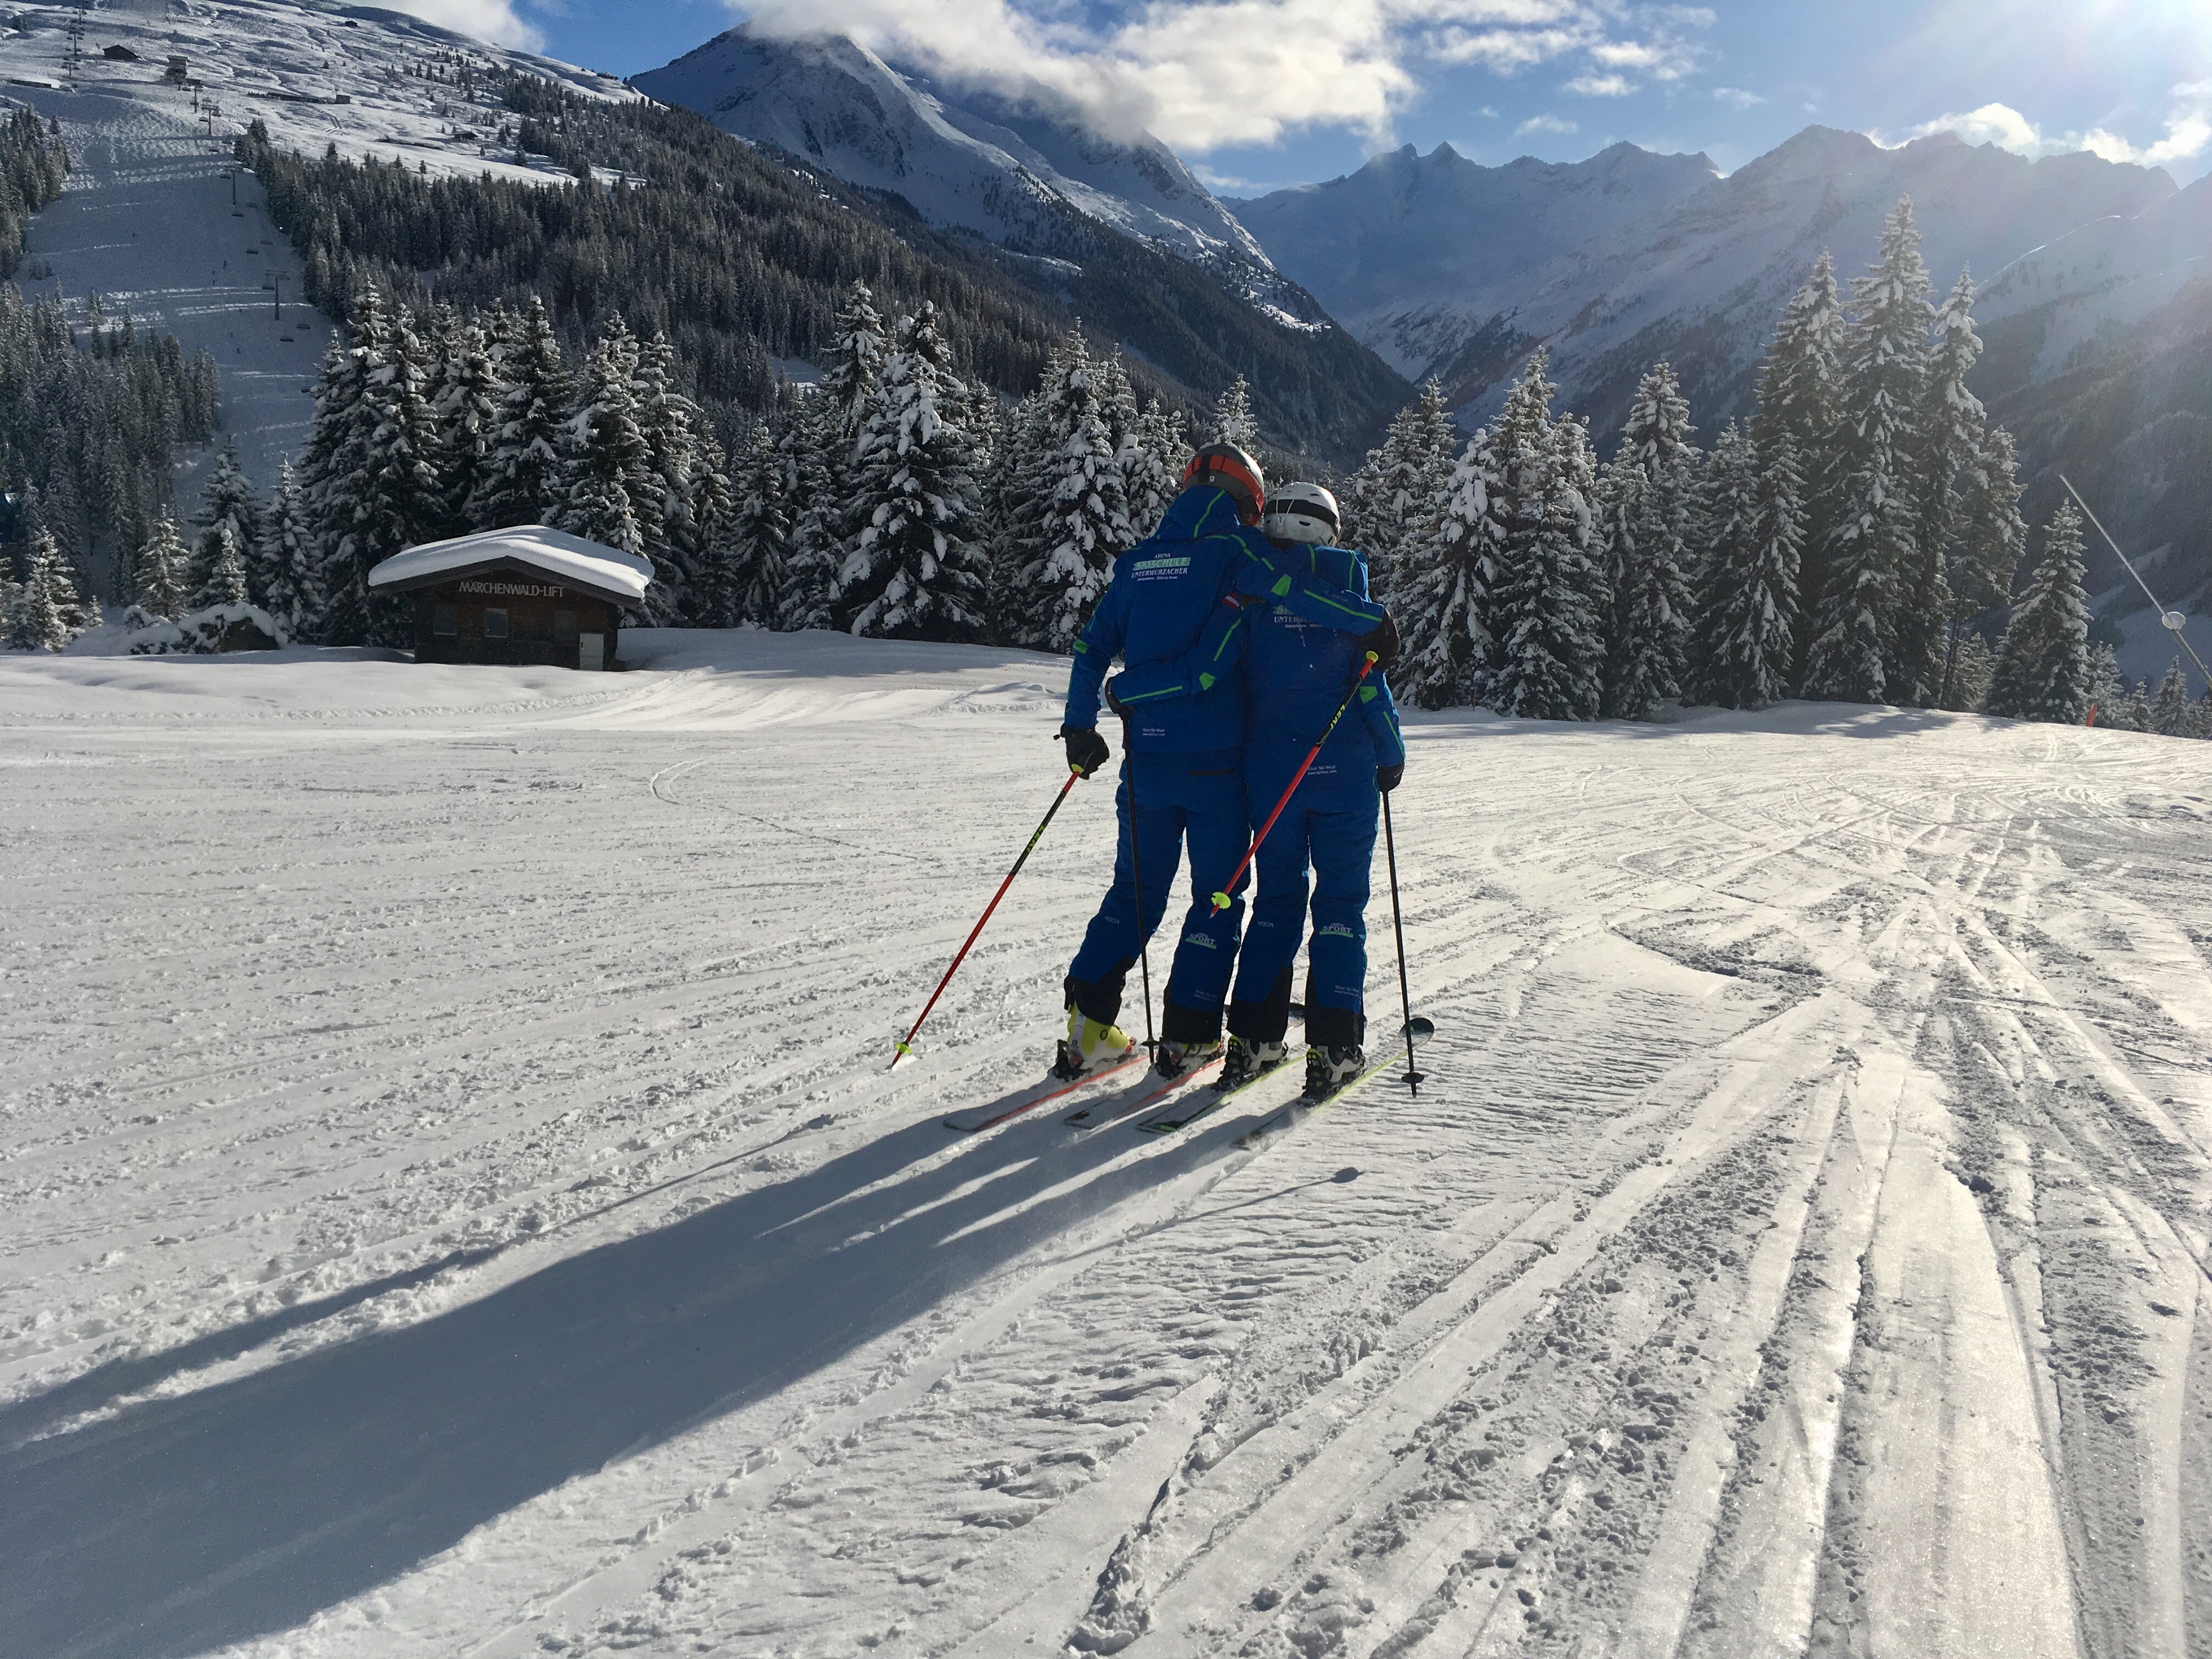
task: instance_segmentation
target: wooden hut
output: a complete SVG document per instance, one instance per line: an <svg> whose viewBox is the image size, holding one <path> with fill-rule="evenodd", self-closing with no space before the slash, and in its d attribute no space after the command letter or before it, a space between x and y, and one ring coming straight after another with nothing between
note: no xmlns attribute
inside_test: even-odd
<svg viewBox="0 0 2212 1659"><path fill-rule="evenodd" d="M654 571L650 560L543 526L524 526L481 532L411 548L376 565L368 578L372 592L411 594L416 611L416 653L417 662L546 665L593 670L613 668L623 611L640 608Z"/></svg>

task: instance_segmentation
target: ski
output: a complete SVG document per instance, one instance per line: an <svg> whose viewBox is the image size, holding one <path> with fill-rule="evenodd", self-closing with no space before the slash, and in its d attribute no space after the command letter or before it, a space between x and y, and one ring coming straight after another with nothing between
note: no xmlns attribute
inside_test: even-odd
<svg viewBox="0 0 2212 1659"><path fill-rule="evenodd" d="M1287 1059L1255 1074L1241 1084L1224 1089L1218 1083L1172 1115L1149 1118L1134 1126L1142 1133L1161 1134L1176 1132L1217 1112L1241 1092L1280 1073L1289 1062Z"/></svg>
<svg viewBox="0 0 2212 1659"><path fill-rule="evenodd" d="M1264 1120L1233 1143L1240 1149L1255 1150L1311 1118L1393 1066L1402 1058L1401 1049L1396 1046L1328 1096L1316 1099L1301 1096ZM1434 1022L1418 1016L1396 1035L1401 1045L1408 1040L1417 1048L1434 1035Z"/></svg>
<svg viewBox="0 0 2212 1659"><path fill-rule="evenodd" d="M1117 1075L1145 1062L1146 1056L1133 1049L1129 1056L1113 1065L1071 1080L1054 1075L1014 1100L1012 1105L996 1105L951 1115L943 1120L946 1128L961 1133L980 1133L1101 1080Z"/></svg>
<svg viewBox="0 0 2212 1659"><path fill-rule="evenodd" d="M1158 1104L1168 1096L1196 1081L1221 1063L1218 1057L1176 1077L1161 1081L1158 1085L1125 1103L1102 1102L1071 1115L1062 1121L1079 1132L1087 1132L1123 1120Z"/></svg>

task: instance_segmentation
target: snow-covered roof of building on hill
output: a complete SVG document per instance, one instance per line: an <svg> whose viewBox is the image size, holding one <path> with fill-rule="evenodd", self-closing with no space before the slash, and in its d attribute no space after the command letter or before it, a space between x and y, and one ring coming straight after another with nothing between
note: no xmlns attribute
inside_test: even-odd
<svg viewBox="0 0 2212 1659"><path fill-rule="evenodd" d="M530 525L483 532L417 546L380 562L368 574L370 587L397 591L414 588L506 562L520 563L562 583L625 605L641 605L655 570L651 560L544 526Z"/></svg>

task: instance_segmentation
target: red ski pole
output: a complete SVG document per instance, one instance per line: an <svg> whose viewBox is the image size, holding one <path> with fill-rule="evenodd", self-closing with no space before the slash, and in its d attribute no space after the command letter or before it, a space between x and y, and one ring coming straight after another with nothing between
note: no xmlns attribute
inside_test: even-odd
<svg viewBox="0 0 2212 1659"><path fill-rule="evenodd" d="M959 966L1042 837L1076 781L1089 775L1071 769L1070 775L943 975L932 995L903 1040L896 1042L890 1068L894 1070L899 1058L912 1054L911 1042Z"/></svg>
<svg viewBox="0 0 2212 1659"><path fill-rule="evenodd" d="M1294 793L1378 659L1376 653L1369 652L1341 702L1299 767L1222 890L1212 895L1212 906L1217 911L1227 908L1231 902L1230 896Z"/></svg>

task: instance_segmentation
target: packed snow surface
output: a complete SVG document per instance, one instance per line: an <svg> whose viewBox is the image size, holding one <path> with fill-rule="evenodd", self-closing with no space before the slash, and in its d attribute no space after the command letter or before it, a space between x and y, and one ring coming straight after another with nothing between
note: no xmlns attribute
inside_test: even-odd
<svg viewBox="0 0 2212 1659"><path fill-rule="evenodd" d="M215 660L0 657L0 817L14 872L0 982L0 1646L21 1656L1032 1653L1330 1655L2202 1656L2212 1637L2212 1301L2203 1281L2212 1100L2212 778L2200 745L2148 736L1822 705L1632 728L1416 715L1395 815L1413 1006L1437 1022L1419 1097L1380 1082L1256 1153L1232 1140L1294 1086L1283 1076L1181 1137L1072 1133L1052 1109L966 1138L940 1120L1032 1084L1056 1030L1061 976L1110 854L1109 787L1080 784L927 1029L920 1058L885 1070L902 1032L1057 787L1062 662L1017 653L746 634L626 635L635 674L445 667L306 649ZM1370 1009L1395 1024L1387 901L1377 896Z"/></svg>
<svg viewBox="0 0 2212 1659"><path fill-rule="evenodd" d="M465 570L499 559L514 559L554 577L642 600L653 576L651 560L538 524L481 532L414 547L380 562L368 574L370 587L387 586L444 573Z"/></svg>

